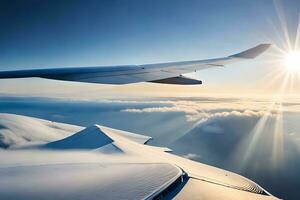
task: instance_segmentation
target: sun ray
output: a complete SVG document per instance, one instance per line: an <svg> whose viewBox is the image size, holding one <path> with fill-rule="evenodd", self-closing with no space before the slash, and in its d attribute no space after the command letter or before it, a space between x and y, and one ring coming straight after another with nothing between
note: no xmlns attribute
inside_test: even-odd
<svg viewBox="0 0 300 200"><path fill-rule="evenodd" d="M258 142L261 137L261 136L265 129L266 125L270 119L272 112L273 109L275 105L275 102L270 102L270 104L269 106L264 113L264 114L258 121L255 126L252 130L250 134L249 133L250 138L250 142L247 141L249 141L249 137L246 141L247 143L245 148L244 146L244 153L242 161L240 164L240 170L242 171L246 167L252 156L256 148Z"/></svg>
<svg viewBox="0 0 300 200"><path fill-rule="evenodd" d="M276 115L274 127L273 138L272 157L273 167L277 167L280 166L282 159L283 161L283 156L284 150L283 152L284 146L283 148L284 141L283 143L284 138L283 131L282 110L282 99L280 99L278 103L279 104L277 107L276 111Z"/></svg>
<svg viewBox="0 0 300 200"><path fill-rule="evenodd" d="M299 44L300 40L299 42L300 38L300 15L299 13L298 20L298 24L297 31L296 35L295 44L294 50L297 51L299 50L300 42Z"/></svg>
<svg viewBox="0 0 300 200"><path fill-rule="evenodd" d="M258 79L257 78L256 84L262 88L260 89L266 90L270 90L275 84L276 83L281 81L283 76L284 76L284 72L279 68L274 68L265 75Z"/></svg>
<svg viewBox="0 0 300 200"><path fill-rule="evenodd" d="M284 11L282 7L282 5L279 0L274 0L274 2L275 10L276 10L279 21L280 22L283 33L285 39L285 43L287 44L288 49L285 50L290 51L292 50L292 47L290 39L287 25L286 21L287 21L285 16Z"/></svg>
<svg viewBox="0 0 300 200"><path fill-rule="evenodd" d="M273 29L272 36L275 36L277 40L279 40L280 45L284 48L283 49L286 49L284 50L288 49L288 47L286 43L284 38L283 38L281 33L280 32L280 31L271 19L270 18L269 22L271 26ZM280 49L281 51L281 48L279 48Z"/></svg>
<svg viewBox="0 0 300 200"><path fill-rule="evenodd" d="M277 57L282 58L285 53L286 55L287 50L286 52L285 50L280 48L276 45L274 45L274 49L278 52L278 54L274 56Z"/></svg>

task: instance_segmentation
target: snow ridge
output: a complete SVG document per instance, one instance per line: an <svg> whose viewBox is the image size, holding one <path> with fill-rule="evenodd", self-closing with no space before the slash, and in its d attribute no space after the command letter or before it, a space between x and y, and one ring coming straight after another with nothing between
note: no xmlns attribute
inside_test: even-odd
<svg viewBox="0 0 300 200"><path fill-rule="evenodd" d="M57 141L51 142L43 146L43 147L47 148L56 149L94 149L102 147L113 142L114 142L111 138L102 131L100 126L97 125L93 125L78 132L73 135Z"/></svg>

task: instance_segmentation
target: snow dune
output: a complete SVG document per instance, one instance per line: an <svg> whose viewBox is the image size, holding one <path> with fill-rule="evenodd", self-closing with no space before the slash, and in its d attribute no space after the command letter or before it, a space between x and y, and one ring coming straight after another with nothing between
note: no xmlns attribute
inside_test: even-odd
<svg viewBox="0 0 300 200"><path fill-rule="evenodd" d="M0 114L0 148L9 148L17 145L23 145L31 143L41 143L50 142L61 139L74 133L82 129L81 127L67 124L58 123L40 119L29 117L17 115L9 114Z"/></svg>
<svg viewBox="0 0 300 200"><path fill-rule="evenodd" d="M47 144L43 146L47 148L58 149L94 149L102 147L113 142L113 140L108 136L104 133L98 125L94 125L94 126L89 127L75 134L61 140L55 141Z"/></svg>
<svg viewBox="0 0 300 200"><path fill-rule="evenodd" d="M74 200L87 199L91 200L108 199L145 199L169 181L181 174L180 169L169 164L158 163L152 164L115 164L113 165L104 163L100 164L96 163L57 164L34 166L22 166L17 169L15 168L6 169L0 168L1 179L6 181L0 181L0 199L20 199L41 200L54 199L59 200L70 199Z"/></svg>
<svg viewBox="0 0 300 200"><path fill-rule="evenodd" d="M153 195L159 193L176 179L180 178L183 169L190 178L184 187L174 198L179 199L193 199L198 198L206 200L215 199L230 199L234 200L241 199L276 199L255 183L248 179L233 173L164 152L167 149L144 145L151 137L144 136L97 125L86 128L27 117L4 114L0 114L0 142L8 150L0 150L0 199L105 199L152 199ZM31 144L36 142L40 144Z"/></svg>
<svg viewBox="0 0 300 200"><path fill-rule="evenodd" d="M54 122L31 117L9 114L0 114L0 148L14 148L41 147L45 148L66 150L69 149L80 149L93 150L98 149L98 151L109 152L113 152L121 150L114 144L112 137L119 137L138 143L143 144L152 138L151 137L145 136L124 131L96 125L86 128L78 126Z"/></svg>

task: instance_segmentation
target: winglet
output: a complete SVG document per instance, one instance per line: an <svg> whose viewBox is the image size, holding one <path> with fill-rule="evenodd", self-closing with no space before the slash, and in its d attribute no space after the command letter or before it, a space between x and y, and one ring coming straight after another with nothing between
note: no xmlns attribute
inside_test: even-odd
<svg viewBox="0 0 300 200"><path fill-rule="evenodd" d="M256 57L261 54L268 49L271 45L272 44L261 44L257 46L247 50L240 53L229 56L230 57L240 58L251 59Z"/></svg>

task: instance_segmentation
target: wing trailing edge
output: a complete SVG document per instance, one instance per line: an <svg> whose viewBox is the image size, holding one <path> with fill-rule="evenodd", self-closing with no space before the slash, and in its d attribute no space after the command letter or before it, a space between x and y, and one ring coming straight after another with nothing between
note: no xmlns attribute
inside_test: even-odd
<svg viewBox="0 0 300 200"><path fill-rule="evenodd" d="M170 84L187 85L198 85L202 84L202 81L200 80L190 78L183 76L177 76L179 77L174 77L163 79L151 81L148 82L157 83L166 84Z"/></svg>

